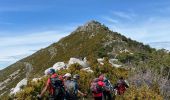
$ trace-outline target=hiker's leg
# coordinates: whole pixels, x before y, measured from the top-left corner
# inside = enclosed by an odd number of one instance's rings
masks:
[[[94,100],[102,100],[102,97],[95,97]]]
[[[55,100],[54,96],[49,96],[49,100]]]
[[[103,94],[104,100],[107,100],[107,95],[106,91],[103,91]]]
[[[59,96],[55,97],[55,100],[64,100],[64,97],[62,96]]]
[[[107,95],[107,100],[113,100],[112,97],[111,93],[109,92]]]
[[[79,97],[75,96],[74,95],[73,100],[78,100],[78,98]]]

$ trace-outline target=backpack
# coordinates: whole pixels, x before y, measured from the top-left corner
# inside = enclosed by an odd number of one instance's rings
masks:
[[[103,91],[103,87],[98,84],[98,82],[94,82],[92,83],[91,84],[91,88],[90,88],[93,94],[94,93],[102,93]]]
[[[65,84],[66,91],[67,95],[73,96],[74,94],[74,96],[77,95],[78,91],[78,86],[77,82],[76,82],[72,80],[68,81],[66,81]]]
[[[53,95],[52,93],[51,95],[56,96],[63,96],[65,93],[64,84],[63,86],[63,81],[57,77],[53,77],[55,78],[50,78],[52,88],[54,91]]]
[[[119,95],[124,94],[124,93],[126,90],[126,83],[123,81],[122,81],[118,83],[117,87],[117,91]]]
[[[107,91],[111,92],[113,89],[113,87],[109,80],[104,80],[105,86],[105,91]]]

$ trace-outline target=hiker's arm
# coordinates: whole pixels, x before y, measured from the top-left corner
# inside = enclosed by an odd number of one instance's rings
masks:
[[[48,83],[43,89],[40,95],[42,97],[48,88]]]
[[[82,95],[83,96],[87,95],[83,93],[79,90],[78,91],[78,92],[78,93]]]
[[[48,88],[50,83],[50,79],[48,79],[46,85],[43,89],[40,95],[40,97],[42,97]]]

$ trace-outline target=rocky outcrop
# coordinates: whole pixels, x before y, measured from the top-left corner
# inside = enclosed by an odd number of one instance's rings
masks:
[[[65,63],[63,62],[58,62],[54,64],[52,68],[56,70],[56,71],[62,69],[66,69],[67,67]]]
[[[25,78],[19,82],[16,86],[15,88],[12,88],[10,94],[15,94],[21,90],[22,86],[26,86],[27,84],[27,79]]]
[[[70,58],[70,59],[67,66],[69,66],[76,63],[80,64],[83,68],[84,66],[84,68],[89,67],[89,65],[86,58],[83,59],[83,60],[75,58]]]
[[[92,20],[93,21],[90,21],[85,24],[84,25],[77,28],[76,32],[83,32],[84,31],[89,32],[100,29],[101,27],[106,28],[108,28],[103,25],[100,25],[102,24],[96,21]],[[94,34],[93,33],[93,35],[94,35]]]

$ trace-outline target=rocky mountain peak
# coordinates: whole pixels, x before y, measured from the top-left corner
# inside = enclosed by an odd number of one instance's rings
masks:
[[[101,23],[97,21],[93,20],[90,21],[84,24],[85,27],[92,26],[99,26],[97,27],[101,26]]]
[[[102,28],[106,28],[107,27],[103,25],[99,22],[94,20],[92,20],[88,22],[82,26],[79,26],[76,31],[76,32],[83,31],[94,31],[94,30],[104,27]]]

